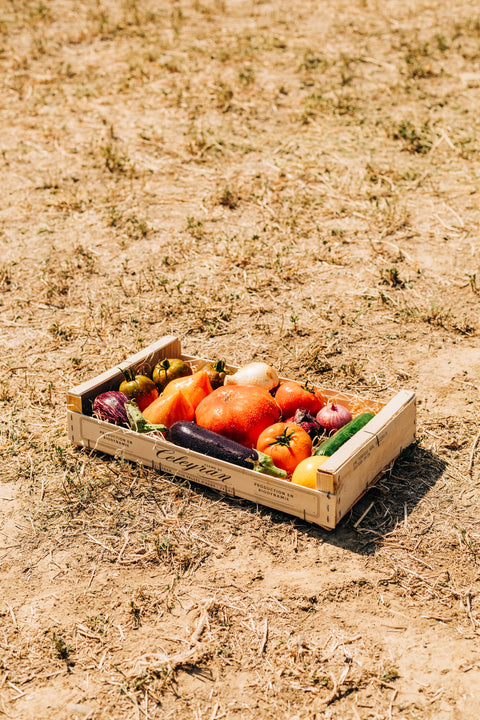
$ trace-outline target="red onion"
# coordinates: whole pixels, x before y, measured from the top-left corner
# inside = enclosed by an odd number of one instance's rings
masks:
[[[125,407],[125,404],[129,402],[130,398],[122,392],[111,390],[103,393],[97,396],[93,402],[92,411],[93,416],[101,420],[115,424],[130,427]]]
[[[324,430],[318,421],[304,408],[300,408],[296,410],[295,415],[289,418],[286,422],[293,423],[303,428],[309,435],[312,440],[323,434]]]
[[[335,403],[325,405],[317,414],[316,419],[318,422],[328,433],[332,434],[352,420],[352,416],[349,410],[345,406]]]

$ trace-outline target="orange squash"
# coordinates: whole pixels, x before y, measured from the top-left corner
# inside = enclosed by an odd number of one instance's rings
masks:
[[[178,378],[170,381],[162,392],[161,397],[168,397],[179,390],[189,401],[195,410],[201,400],[202,400],[213,391],[207,371],[200,370],[189,376]]]
[[[183,393],[178,390],[165,397],[163,394],[144,409],[143,414],[144,418],[151,424],[162,424],[169,428],[175,422],[181,420],[193,421],[195,413],[194,408],[188,399]]]
[[[280,420],[280,409],[271,394],[263,388],[258,386],[226,385],[215,390],[202,400],[196,409],[195,418],[198,425],[237,442],[248,447],[254,448],[261,432],[267,427]]]

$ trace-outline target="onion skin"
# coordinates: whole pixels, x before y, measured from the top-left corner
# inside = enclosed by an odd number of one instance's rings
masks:
[[[332,403],[324,406],[316,415],[316,420],[324,429],[327,433],[332,434],[352,420],[352,415],[348,409],[344,406],[336,403]]]
[[[95,398],[92,408],[92,415],[100,420],[121,426],[130,427],[125,406],[130,400],[128,396],[122,392],[113,390],[102,393]]]
[[[269,391],[278,386],[279,382],[278,374],[273,367],[262,361],[252,362],[238,369],[236,373],[230,375],[226,375],[224,381],[224,386],[229,384],[236,385],[259,386]]]

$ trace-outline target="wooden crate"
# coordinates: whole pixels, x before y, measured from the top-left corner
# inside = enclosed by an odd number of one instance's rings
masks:
[[[180,341],[174,336],[165,336],[144,350],[128,358],[118,366],[70,390],[67,397],[67,422],[69,439],[76,444],[151,467],[159,471],[205,485],[229,496],[242,498],[292,515],[330,530],[334,528],[345,514],[391,465],[403,450],[414,441],[416,417],[415,393],[403,390],[397,393],[388,403],[378,403],[376,416],[340,448],[317,471],[317,488],[309,489],[248,469],[244,469],[177,446],[161,438],[137,433],[90,417],[92,401],[99,393],[118,388],[123,378],[121,369],[132,368],[138,373],[149,374],[158,361],[165,358],[180,357],[198,367],[205,359],[182,354]],[[328,399],[350,404],[356,400],[356,395],[321,388]]]

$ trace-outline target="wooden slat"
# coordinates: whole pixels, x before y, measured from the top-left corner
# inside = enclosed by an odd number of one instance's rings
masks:
[[[319,494],[314,490],[295,485],[288,481],[272,477],[219,460],[215,460],[195,451],[179,447],[159,437],[138,434],[125,428],[119,427],[73,412],[67,412],[68,435],[71,441],[95,450],[124,458],[210,487],[226,494],[239,497],[280,510],[312,522],[317,522],[319,515]]]
[[[82,413],[82,397],[69,393],[67,395],[67,410],[78,413]]]
[[[375,482],[378,477],[404,449],[415,440],[416,418],[415,395],[411,393],[404,393],[405,402],[384,424],[379,426],[376,432],[369,433],[365,428],[365,435],[369,437],[362,448],[345,460],[338,473],[337,512],[337,522],[367,490]]]
[[[317,518],[311,521],[328,530],[332,530],[336,527],[337,521],[337,499],[336,495],[331,494],[328,492],[318,492],[319,498],[319,510]]]
[[[123,378],[121,369],[131,368],[135,369],[147,365],[152,368],[158,360],[167,357],[179,357],[181,352],[180,342],[176,336],[165,336],[141,351],[129,357],[118,365],[91,379],[84,382],[68,391],[67,396],[67,409],[78,412],[86,412],[89,402],[100,392],[118,388]]]

